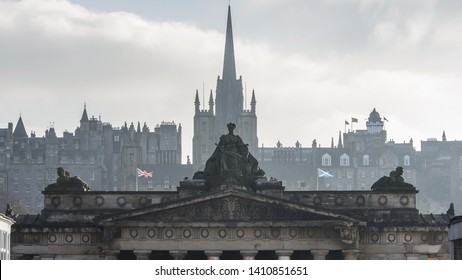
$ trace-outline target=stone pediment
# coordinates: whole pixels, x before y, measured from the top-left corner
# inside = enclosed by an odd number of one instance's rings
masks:
[[[180,199],[170,202],[139,209],[131,210],[113,215],[99,218],[98,220],[104,224],[109,223],[127,224],[136,223],[164,223],[219,222],[269,222],[273,223],[293,221],[320,222],[324,223],[328,222],[354,224],[360,223],[360,221],[350,217],[333,211],[272,197],[262,195],[245,191],[235,189],[206,194],[199,196]]]

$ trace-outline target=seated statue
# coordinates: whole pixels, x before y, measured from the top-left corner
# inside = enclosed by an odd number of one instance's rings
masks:
[[[197,172],[192,179],[205,179],[209,185],[233,184],[238,185],[252,185],[258,177],[263,177],[265,173],[258,166],[258,162],[249,152],[248,145],[243,142],[240,136],[233,134],[236,127],[235,123],[229,123],[227,126],[229,134],[220,136],[220,140],[213,154],[207,161],[203,172]]]
[[[72,177],[70,175],[69,171],[68,171],[61,167],[57,167],[57,172],[58,178],[56,179],[56,183],[48,185],[45,189],[45,191],[69,191],[73,192],[78,191],[76,192],[85,191],[89,191],[90,189],[87,183],[86,183],[76,176]]]
[[[404,172],[403,167],[399,166],[396,169],[390,172],[389,176],[384,176],[382,177],[372,185],[371,189],[374,191],[378,191],[389,190],[394,191],[411,190],[415,190],[415,188],[412,184],[406,183],[405,183],[403,178],[402,176]]]

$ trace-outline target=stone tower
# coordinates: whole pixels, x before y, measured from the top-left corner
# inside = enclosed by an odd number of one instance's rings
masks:
[[[248,144],[250,153],[256,154],[258,145],[257,130],[256,103],[255,91],[252,91],[250,106],[250,111],[244,108],[245,103],[243,91],[242,77],[236,78],[236,70],[231,15],[231,9],[228,5],[227,27],[226,34],[223,73],[222,77],[218,76],[217,82],[215,102],[214,101],[212,92],[210,93],[209,106],[209,110],[201,110],[198,91],[196,89],[195,106],[193,148],[193,162],[195,171],[203,169],[206,161],[211,155],[215,149],[215,144],[218,143],[220,136],[227,133],[227,124],[231,122],[236,124],[236,134],[240,135],[244,142]]]

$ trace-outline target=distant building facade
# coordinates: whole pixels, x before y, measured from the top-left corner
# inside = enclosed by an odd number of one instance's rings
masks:
[[[427,193],[430,200],[428,204],[438,204],[449,201],[454,203],[456,208],[461,209],[462,201],[462,141],[447,141],[446,134],[443,130],[442,138],[439,142],[436,138],[421,141],[421,150],[419,154],[419,173],[418,184]]]
[[[228,6],[228,12],[225,47],[223,71],[223,75],[217,79],[216,93],[215,100],[211,91],[208,103],[208,109],[201,109],[199,94],[197,90],[194,103],[195,107],[193,139],[193,163],[195,171],[203,169],[207,160],[215,149],[215,144],[219,142],[220,136],[227,133],[226,125],[231,122],[236,124],[237,128],[236,131],[249,146],[249,150],[252,154],[256,154],[258,144],[257,131],[256,102],[255,92],[252,91],[250,106],[249,111],[246,107],[243,89],[242,78],[236,79],[236,70],[231,15],[231,10]]]
[[[172,182],[181,180],[185,174],[192,174],[192,165],[186,166],[181,165],[182,152],[181,147],[181,125],[177,125],[173,122],[163,122],[151,131],[145,123],[142,127],[139,122],[136,128],[133,123],[119,128],[114,127],[109,123],[104,123],[99,119],[89,118],[85,106],[80,121],[80,125],[74,133],[64,132],[62,137],[58,137],[53,127],[47,130],[44,137],[36,137],[33,131],[29,137],[21,116],[14,130],[11,122],[6,129],[0,129],[0,191],[9,194],[12,200],[21,201],[31,212],[36,213],[44,207],[41,193],[43,186],[54,182],[56,178],[56,167],[61,166],[70,172],[72,176],[77,176],[88,183],[94,190],[105,191],[126,191],[164,189],[169,189],[173,188]],[[152,173],[151,177],[138,177],[137,168]]]
[[[357,130],[340,134],[336,146],[333,139],[330,147],[321,147],[315,139],[309,147],[304,147],[297,141],[294,147],[284,147],[279,141],[275,148],[258,147],[258,159],[263,169],[267,170],[276,177],[281,179],[289,189],[312,190],[366,190],[381,177],[389,175],[390,170],[399,165],[405,167],[404,179],[412,184],[416,184],[417,172],[417,156],[412,140],[408,143],[396,143],[392,141],[387,141],[387,136],[383,121],[379,114],[374,107],[366,123],[366,130]],[[331,176],[321,176],[326,173]]]

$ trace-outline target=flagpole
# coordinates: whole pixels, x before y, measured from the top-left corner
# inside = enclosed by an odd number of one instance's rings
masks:
[[[138,174],[136,174],[136,179],[135,190],[138,191]]]
[[[319,173],[318,175],[319,171],[318,171],[317,175],[317,179],[316,190],[319,191]]]

